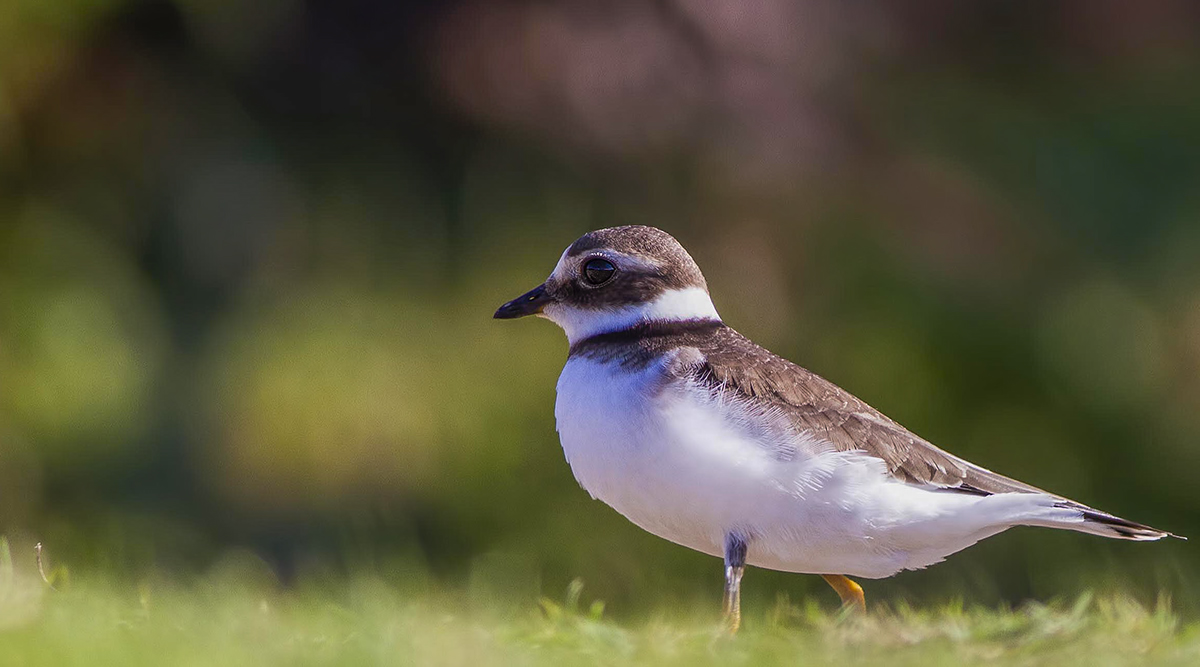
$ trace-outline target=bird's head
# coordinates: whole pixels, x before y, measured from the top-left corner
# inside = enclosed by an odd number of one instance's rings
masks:
[[[671,235],[652,226],[625,226],[597,230],[583,235],[564,251],[553,271],[544,283],[500,307],[493,316],[499,320],[535,315],[550,319],[563,329],[571,343],[599,334],[624,329],[644,321],[675,320],[720,320],[708,294],[706,281],[692,257]]]

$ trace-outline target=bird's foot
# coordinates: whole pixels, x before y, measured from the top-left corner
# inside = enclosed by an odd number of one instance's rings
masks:
[[[843,575],[822,575],[823,579],[837,592],[843,603],[843,607],[855,609],[859,613],[866,613],[866,608],[864,592],[860,585]]]

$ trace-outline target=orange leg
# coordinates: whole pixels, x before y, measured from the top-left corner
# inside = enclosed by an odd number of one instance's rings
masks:
[[[844,607],[852,606],[858,609],[860,613],[865,613],[866,609],[864,593],[860,585],[843,575],[833,575],[828,574],[821,575],[828,584],[837,592],[842,601]]]

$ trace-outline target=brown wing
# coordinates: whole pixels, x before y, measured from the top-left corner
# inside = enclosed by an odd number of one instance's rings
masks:
[[[1040,489],[983,469],[941,450],[912,433],[842,389],[815,374],[774,355],[717,321],[656,321],[609,333],[597,335],[571,345],[571,357],[582,356],[640,369],[661,359],[664,353],[672,352],[670,371],[776,407],[798,431],[810,433],[829,442],[840,451],[861,450],[884,461],[891,475],[906,483],[935,486],[951,491],[983,495],[999,493],[1046,493]],[[1079,511],[1085,525],[1074,529],[1112,537],[1136,540],[1160,539],[1169,533],[1111,515],[1053,494],[1047,494],[1056,499],[1055,505]],[[788,456],[796,451],[779,450],[779,456]]]
[[[846,391],[818,375],[771,353],[730,328],[721,328],[698,348],[705,359],[690,370],[700,378],[757,400],[778,404],[797,428],[829,441],[840,451],[860,450],[884,460],[891,474],[902,481],[915,484],[927,484],[973,493],[986,494],[1010,492],[1046,493],[1040,489],[992,472],[945,452],[914,434]]]

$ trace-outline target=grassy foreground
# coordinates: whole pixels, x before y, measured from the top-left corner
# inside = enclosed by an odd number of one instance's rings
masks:
[[[865,619],[781,601],[769,610],[748,610],[743,630],[735,639],[719,633],[712,610],[666,612],[649,619],[617,623],[606,619],[601,604],[581,602],[581,586],[576,584],[558,601],[547,600],[506,613],[472,604],[450,593],[406,593],[381,580],[365,577],[288,589],[242,577],[204,578],[184,584],[165,579],[127,586],[107,580],[57,582],[59,589],[49,589],[40,577],[16,577],[9,572],[0,583],[0,663],[7,665],[259,665],[392,664],[447,665],[690,664],[921,665],[1043,665],[1200,664],[1200,625],[1181,623],[1164,602],[1150,609],[1124,598],[1082,598],[1068,605],[1030,605],[1016,610],[964,609],[959,605],[930,610],[876,606]]]

